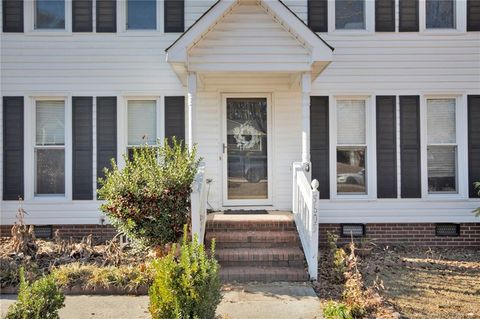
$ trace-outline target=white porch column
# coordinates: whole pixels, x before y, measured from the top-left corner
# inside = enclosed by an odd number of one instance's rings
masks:
[[[197,104],[196,106],[197,84],[197,76],[195,72],[189,72],[187,80],[187,115],[188,121],[186,142],[188,146],[189,150],[192,150],[195,142],[196,134],[195,130],[196,124],[196,112]]]
[[[311,77],[310,73],[303,73],[301,77],[301,82],[302,100],[301,104],[302,110],[302,162],[306,163],[310,162],[310,104],[311,82]]]

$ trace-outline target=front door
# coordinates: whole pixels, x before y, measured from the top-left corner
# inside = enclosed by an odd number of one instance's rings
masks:
[[[224,108],[223,160],[224,172],[224,206],[248,206],[271,205],[270,165],[269,161],[270,135],[269,107],[270,101],[269,96],[254,96],[228,95],[223,98]]]

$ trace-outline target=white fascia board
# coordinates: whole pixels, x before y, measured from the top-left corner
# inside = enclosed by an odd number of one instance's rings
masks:
[[[262,4],[269,10],[279,19],[283,21],[292,30],[301,37],[312,50],[312,61],[333,61],[333,50],[317,35],[313,32],[296,16],[279,1],[263,0]]]
[[[167,62],[187,62],[189,48],[196,43],[201,36],[209,31],[214,26],[216,22],[229,12],[232,7],[237,3],[237,0],[222,0],[216,4],[202,17],[198,20],[183,34],[180,37],[167,51],[166,58]]]

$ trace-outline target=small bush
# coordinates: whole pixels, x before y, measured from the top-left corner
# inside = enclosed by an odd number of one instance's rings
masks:
[[[45,276],[38,280],[30,284],[25,279],[23,267],[20,271],[20,285],[18,298],[17,302],[10,307],[5,318],[8,319],[59,319],[58,311],[64,306],[65,297],[56,284],[53,275]]]
[[[475,184],[474,182],[474,186],[478,192],[478,196],[480,197],[480,182],[476,182]],[[476,209],[475,208],[474,212],[477,217],[480,217],[480,207]]]
[[[168,255],[153,262],[154,281],[149,290],[150,302],[149,310],[153,319],[211,319],[215,318],[215,312],[217,307],[221,300],[220,285],[217,262],[214,258],[214,244],[212,244],[211,257],[208,256],[204,249],[203,245],[198,244],[197,238],[194,239],[193,243],[189,242],[185,233],[183,239],[178,258],[176,255],[176,249],[174,246]]]
[[[332,301],[330,301],[324,306],[323,310],[323,314],[325,318],[326,319],[353,319],[353,317],[350,311],[350,310],[345,304]]]
[[[191,185],[194,179],[200,160],[196,159],[196,150],[190,152],[183,144],[173,140],[172,146],[165,141],[164,146],[158,145],[154,147],[145,145],[134,150],[133,158],[130,162],[125,155],[126,165],[123,169],[118,168],[112,161],[113,170],[106,170],[106,178],[100,181],[102,186],[98,192],[99,196],[107,201],[100,208],[108,216],[111,223],[120,232],[126,235],[135,242],[144,246],[163,245],[170,242],[176,242],[181,238],[183,226],[189,222]]]

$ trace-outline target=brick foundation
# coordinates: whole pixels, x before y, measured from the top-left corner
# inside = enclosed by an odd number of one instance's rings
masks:
[[[371,239],[377,244],[419,246],[446,247],[458,246],[467,247],[480,247],[480,223],[466,223],[460,224],[460,236],[453,236],[441,237],[435,235],[435,224],[424,223],[420,224],[406,223],[383,223],[381,224],[366,224],[366,238]],[[92,233],[97,240],[107,240],[113,238],[116,233],[115,229],[109,225],[52,225],[52,231],[54,232],[58,229],[62,238],[81,238]],[[331,232],[340,236],[340,224],[320,224],[319,241],[320,246],[325,246],[327,243],[327,232]],[[10,236],[11,225],[0,225],[0,237]],[[351,239],[347,237],[340,237],[340,243],[346,243]]]
[[[59,230],[59,233],[62,238],[81,238],[90,234],[93,234],[93,237],[97,240],[108,240],[114,237],[117,233],[115,229],[110,225],[81,224],[83,225],[52,225],[52,234]],[[7,237],[11,236],[11,225],[0,225],[0,237]]]
[[[460,236],[436,236],[435,231],[436,224],[432,223],[423,223],[419,224],[407,223],[388,223],[376,224],[365,224],[365,238],[373,240],[375,244],[386,245],[420,246],[443,247],[450,247],[454,246],[463,247],[480,247],[480,223],[464,223],[460,224]],[[319,241],[320,246],[325,246],[327,243],[327,232],[331,232],[340,236],[341,228],[340,224],[320,224]],[[339,243],[348,243],[351,239],[348,237],[340,237]]]

